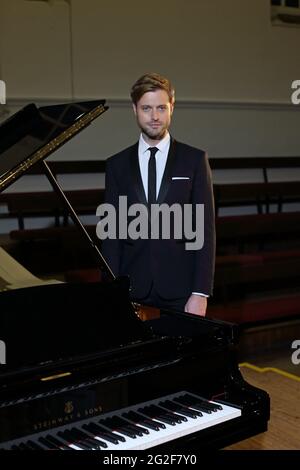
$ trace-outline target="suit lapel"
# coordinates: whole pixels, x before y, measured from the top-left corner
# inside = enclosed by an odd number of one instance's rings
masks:
[[[169,189],[171,182],[171,177],[176,155],[176,141],[171,137],[170,147],[169,150],[166,164],[158,196],[157,201],[158,205],[159,204],[163,203]]]
[[[147,205],[147,201],[143,185],[140,169],[139,165],[138,152],[138,141],[132,148],[131,154],[130,157],[131,173],[133,182],[133,187],[135,190],[137,194],[139,202],[144,203],[142,204]]]

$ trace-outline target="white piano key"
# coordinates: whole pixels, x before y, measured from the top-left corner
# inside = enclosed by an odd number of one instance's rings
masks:
[[[202,416],[195,418],[188,418],[187,421],[184,421],[173,426],[169,425],[164,422],[165,429],[160,429],[159,431],[149,430],[149,434],[134,438],[125,437],[126,441],[116,445],[109,443],[108,444],[107,450],[144,450],[196,432],[218,424],[238,417],[241,415],[241,411],[237,408],[222,404],[223,409],[210,414],[203,413]],[[130,407],[130,410],[137,411],[142,415],[154,422],[160,422],[159,419],[152,419],[142,413],[138,410],[145,405],[145,404]],[[146,403],[147,404],[157,404],[163,399],[159,398]],[[188,392],[180,392],[182,393],[166,397],[169,399],[174,399],[178,396]],[[124,411],[124,409],[114,414],[119,417]],[[218,403],[212,401],[210,403]],[[118,435],[115,431],[114,434]],[[181,413],[175,413],[179,415]]]
[[[85,450],[83,449],[82,448],[77,446],[74,444],[66,444],[67,446],[74,450]]]
[[[67,425],[34,435],[28,436],[27,439],[18,439],[11,441],[10,446],[25,443],[30,439],[34,442],[40,438],[49,434],[56,437],[58,432],[76,427],[78,429],[83,431],[93,439],[106,442],[107,446],[104,450],[112,451],[121,450],[145,450],[194,433],[217,425],[224,422],[237,418],[242,415],[239,408],[220,402],[222,409],[209,414],[203,412],[203,415],[192,418],[186,416],[187,420],[171,425],[161,421],[157,418],[150,418],[142,413],[140,409],[150,405],[159,405],[160,401],[168,400],[175,401],[180,397],[187,394],[198,399],[204,399],[187,391],[181,391],[176,393],[138,404],[110,412]],[[117,431],[113,431],[103,424],[104,420],[111,417],[119,417],[131,424],[139,427],[139,424],[123,417],[123,414],[132,411],[136,412],[152,423],[162,423],[165,427],[156,431],[148,428],[149,434],[145,434],[132,438]],[[123,437],[126,440],[123,442],[119,440],[117,444],[107,441],[102,437],[100,431],[98,437],[96,431],[87,431],[83,426],[90,423],[94,423],[99,425],[117,438]],[[82,450],[82,448],[73,443],[66,445],[75,450]],[[102,450],[96,444],[94,450]],[[211,401],[209,402],[218,404],[218,401]],[[180,412],[176,413],[172,412],[180,417]],[[192,405],[186,408],[193,409]],[[140,427],[144,427],[141,422]],[[84,438],[81,443],[84,444]]]
[[[126,438],[126,442],[113,447],[115,450],[144,450],[170,441],[196,432],[240,416],[241,414],[240,410],[224,405],[223,406],[223,410],[219,410],[212,414],[207,414],[195,419],[191,418],[184,422],[179,423],[173,426],[165,424],[165,429],[160,429],[160,431],[150,431],[148,435],[134,439]],[[112,446],[108,446],[108,450],[113,450]],[[160,420],[156,419],[154,422]]]

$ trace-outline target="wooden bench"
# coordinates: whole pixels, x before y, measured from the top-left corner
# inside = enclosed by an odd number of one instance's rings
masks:
[[[34,274],[42,276],[47,276],[53,273],[60,273],[66,276],[66,280],[71,280],[73,274],[82,280],[88,273],[88,278],[99,276],[99,265],[95,258],[92,250],[86,240],[78,229],[72,225],[56,226],[38,229],[34,229],[14,230],[10,232],[10,237],[11,243],[8,250],[12,256]],[[96,237],[95,225],[84,226],[92,240],[101,247],[100,241]],[[91,274],[94,269],[98,274]]]
[[[300,203],[300,185],[298,181],[271,181],[269,172],[273,169],[288,168],[292,171],[300,167],[300,157],[256,157],[254,158],[226,158],[210,159],[212,171],[224,171],[256,169],[260,171],[262,181],[241,183],[215,182],[214,189],[216,206],[217,250],[215,285],[215,293],[210,302],[208,315],[245,324],[279,318],[281,313],[283,317],[300,315],[300,305],[296,290],[299,281],[300,219],[300,211],[286,212],[284,204]],[[92,259],[85,256],[85,246],[78,241],[80,237],[72,227],[68,227],[69,220],[55,193],[49,192],[27,193],[6,193],[0,194],[0,204],[6,204],[8,211],[0,215],[0,219],[17,218],[19,230],[11,232],[11,237],[29,264],[35,259],[37,269],[39,264],[41,270],[46,264],[43,259],[48,251],[54,269],[54,252],[61,268],[70,273],[77,271],[78,276],[93,278],[92,272],[87,270],[97,268]],[[95,215],[97,206],[103,201],[104,191],[98,188],[66,191],[67,196],[79,215]],[[103,174],[105,170],[105,161],[51,162],[51,169],[57,176],[68,175]],[[26,226],[26,219],[34,217],[53,217],[52,227],[37,229],[31,229]],[[239,215],[221,216],[221,209],[243,208],[253,205],[256,213]],[[37,175],[42,173],[41,168],[35,167],[29,173]],[[95,238],[95,226],[88,228]],[[73,258],[70,251],[74,249],[76,253]]]
[[[271,204],[275,205],[277,211],[282,212],[284,203],[300,203],[300,185],[298,181],[284,181],[274,182],[269,180],[269,169],[288,168],[292,170],[300,167],[300,157],[255,157],[253,158],[210,158],[210,164],[213,172],[219,170],[227,172],[237,169],[241,170],[258,169],[261,173],[264,182],[230,183],[224,182],[220,183],[214,182],[214,191],[216,211],[218,216],[221,208],[228,208],[254,206],[257,213],[270,212]],[[56,195],[50,191],[40,191],[30,193],[6,192],[0,194],[0,220],[11,219],[16,219],[20,230],[26,227],[26,219],[31,218],[53,217],[55,226],[68,223],[65,211]],[[104,174],[106,161],[65,161],[57,162],[48,162],[52,171],[58,178],[67,175],[73,175],[81,178],[88,174]],[[96,207],[103,202],[104,190],[98,187],[88,189],[77,189],[66,191],[66,195],[74,206],[75,210],[81,215],[91,214],[95,215]],[[44,174],[42,166],[37,165],[28,171],[28,175],[40,175]]]
[[[257,214],[253,214],[238,216],[216,216],[217,250],[218,255],[235,254],[233,253],[241,254],[247,252],[257,252],[266,249],[270,251],[290,249],[295,248],[300,248],[300,212],[275,212],[277,213]]]
[[[277,211],[282,211],[283,204],[287,204],[300,202],[300,175],[298,181],[272,181],[270,178],[270,171],[276,169],[289,169],[291,173],[295,169],[300,169],[300,157],[244,157],[242,158],[216,158],[210,159],[210,163],[213,173],[218,170],[229,175],[232,170],[238,170],[242,171],[253,170],[258,170],[262,181],[258,182],[228,183],[214,183],[214,190],[216,213],[218,214],[221,208],[248,206],[255,206],[258,213],[269,212],[272,203],[277,207]]]
[[[228,184],[214,184],[214,192],[216,208],[216,212],[218,213],[220,208],[229,207],[251,206],[252,205],[257,207],[258,213],[264,213],[264,207],[266,213],[270,213],[270,206],[273,205],[277,206],[277,211],[282,211],[283,204],[289,204],[297,202],[300,202],[300,186],[299,182],[292,182],[287,182],[250,183]]]
[[[34,191],[34,187],[32,192],[12,192],[8,191],[0,194],[0,221],[11,220],[16,219],[20,231],[31,227],[27,222],[31,218],[47,219],[51,218],[55,227],[66,225],[70,222],[65,209],[56,193],[51,190],[47,191]],[[77,189],[64,191],[78,215],[95,215],[97,206],[102,203],[104,198],[104,188],[95,187],[90,189]],[[72,175],[77,178],[89,174],[103,174],[105,171],[105,161],[51,161],[47,163],[56,177],[62,177],[66,175]],[[42,165],[37,165],[29,169],[25,176],[33,175],[40,176],[44,175],[44,171]]]
[[[217,217],[216,221],[217,233],[217,251],[215,281],[215,294],[209,307],[209,316],[248,325],[286,317],[300,317],[300,212],[282,213],[273,213],[224,217]]]
[[[69,221],[69,216],[64,206],[55,192],[47,191],[30,193],[26,192],[16,193],[6,193],[0,194],[0,205],[5,206],[5,212],[0,213],[0,220],[11,219],[17,219],[19,230],[24,230],[26,225],[26,220],[32,218],[52,218],[54,226],[68,225]],[[78,215],[95,215],[97,206],[102,203],[104,199],[104,189],[89,189],[87,190],[81,190],[65,191],[65,194],[71,203]]]

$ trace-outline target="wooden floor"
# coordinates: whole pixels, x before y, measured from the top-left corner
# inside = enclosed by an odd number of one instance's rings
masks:
[[[247,364],[241,366],[241,371],[245,380],[251,384],[268,392],[271,398],[271,418],[269,424],[269,428],[267,432],[228,447],[225,449],[232,450],[300,450],[300,377],[294,376],[283,371],[269,368],[251,368]]]

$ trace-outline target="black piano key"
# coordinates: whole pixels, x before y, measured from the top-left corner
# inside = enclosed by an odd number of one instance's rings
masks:
[[[31,440],[30,440],[25,444],[29,445],[32,450],[44,450],[44,448],[43,447],[39,445],[35,442]]]
[[[106,428],[101,425],[102,424],[102,420],[99,420],[99,422],[100,424],[98,425],[100,429],[109,434],[110,434],[116,438],[120,441],[122,442],[126,442],[126,440],[123,435],[122,437],[120,434],[117,434],[115,433],[109,429]]]
[[[149,420],[140,414],[136,412],[132,411],[128,411],[130,412],[125,413],[122,415],[124,418],[134,422],[139,425],[141,425],[147,427],[152,430],[158,431],[162,427],[158,424],[163,424],[161,423],[157,423],[151,420]],[[165,428],[164,424],[163,427]]]
[[[212,409],[214,411],[218,411],[223,409],[224,408],[220,405],[213,403],[209,402],[209,401],[201,401],[200,403],[202,404],[202,402],[206,404],[207,407]]]
[[[155,430],[159,431],[160,429],[164,429],[166,428],[165,424],[159,421],[155,421],[154,418],[153,420],[151,415],[150,418],[151,418],[150,420],[143,416],[143,417],[147,423],[148,427],[149,425],[151,429],[153,429],[153,427],[151,428],[151,425],[154,426]],[[146,416],[148,416],[147,414]],[[158,430],[157,428],[158,426]]]
[[[119,428],[111,427],[108,425],[107,425],[111,430],[116,432],[117,433],[122,434],[130,438],[135,439],[136,439],[136,434],[134,432],[124,428]]]
[[[220,404],[216,403],[213,403],[205,399],[199,397],[199,398],[194,397],[190,395],[187,395],[190,400],[201,404],[205,404],[206,406],[210,408],[214,411],[219,410],[223,410],[223,408]]]
[[[207,400],[206,400],[203,398],[197,398],[190,395],[187,395],[188,400],[192,401],[190,402],[194,402],[198,405],[204,406],[213,411],[223,410],[223,407],[217,403],[212,403]]]
[[[162,411],[160,412],[165,416],[166,416],[171,419],[175,420],[175,422],[179,424],[183,421],[186,421],[186,418],[177,414],[172,412],[171,410],[167,410],[157,405],[157,408]]]
[[[93,443],[88,441],[89,440],[79,439],[78,439],[71,444],[75,444],[74,445],[84,449],[85,450],[95,450],[97,446]]]
[[[222,404],[221,406],[219,403],[213,403],[213,405],[210,401],[209,404],[211,404],[219,410],[223,410]]]
[[[128,429],[135,433],[135,435],[140,436],[138,437],[142,437],[144,434],[143,429],[137,426],[132,423],[129,423],[129,421],[126,427]],[[146,435],[146,432],[145,433]]]
[[[166,419],[167,424],[171,424],[174,425],[179,422],[181,422],[180,418],[172,413],[171,413],[156,405],[151,405],[144,408],[143,407],[143,412],[149,413],[149,417],[151,414],[154,418],[156,415],[157,419],[162,419],[162,418]]]
[[[192,395],[188,394],[184,394],[183,397],[190,405],[195,404],[201,403],[208,404],[209,404],[209,401],[201,397],[196,397]],[[213,405],[212,403],[211,405]]]
[[[150,405],[143,408],[138,409],[138,411],[154,419],[156,419],[165,423],[169,425],[175,426],[176,425],[176,421],[172,416],[168,416],[168,414],[163,412],[162,410],[154,405]]]
[[[188,404],[184,402],[184,400],[179,399],[175,398],[177,399],[173,399],[174,403],[175,403],[179,406],[182,406],[190,412],[197,416],[195,417],[199,417],[203,416],[203,412],[202,414],[203,409],[201,409],[195,406],[193,406],[193,409],[189,408],[190,405],[186,405]]]
[[[59,439],[52,435],[48,434],[45,438],[41,438],[40,440],[41,442],[41,439],[46,439],[47,442],[51,443],[51,445],[54,445],[56,449],[65,450],[71,450],[70,447],[60,440]]]
[[[160,402],[159,405],[171,411],[178,413],[183,416],[182,420],[187,421],[187,418],[184,419],[185,416],[195,419],[200,416],[202,416],[202,413],[188,409],[188,408],[178,404],[170,400],[165,400],[167,401]]]
[[[221,408],[219,408],[214,405],[216,404],[210,403],[206,400],[199,398],[194,397],[186,394],[180,399],[185,401],[187,405],[193,407],[197,409],[201,409],[206,412],[214,412]],[[180,400],[175,399],[178,401]]]
[[[133,439],[137,438],[136,437],[136,433],[129,429],[128,427],[120,425],[118,422],[118,418],[116,417],[110,417],[112,418],[107,418],[102,421],[102,424],[107,427],[111,430],[124,435]]]
[[[133,429],[137,429],[140,434],[137,434],[140,436],[146,434],[146,435],[149,434],[149,430],[141,425],[142,424],[137,424],[136,422],[129,420],[127,420],[131,428],[132,427]]]
[[[204,402],[199,402],[198,405],[199,407],[203,407],[203,409],[208,410],[212,412],[216,412],[219,410],[213,406],[211,406],[208,404]]]
[[[218,411],[218,409],[214,404],[207,402],[209,401],[202,400],[200,399],[195,405],[203,407],[203,408],[211,411],[214,412]],[[192,406],[194,405],[189,405]]]
[[[47,449],[54,450],[58,450],[60,449],[59,445],[57,445],[53,443],[44,437],[41,437],[38,439],[40,443],[44,445]],[[61,445],[65,446],[64,444]]]
[[[138,436],[142,437],[144,433],[146,434],[150,432],[146,430],[144,430],[138,426],[133,423],[131,423],[125,419],[118,417],[116,421],[117,424],[118,422],[118,425],[130,430],[136,434]],[[146,431],[148,432],[143,432]]]
[[[61,438],[69,445],[75,445],[79,448],[83,450],[91,450],[91,446],[83,443],[81,440],[79,443],[78,439],[68,430],[64,430],[66,431],[60,431],[56,434]]]
[[[95,436],[100,437],[108,442],[112,443],[117,445],[119,443],[119,439],[112,433],[108,431],[101,431],[101,428],[95,423],[88,423],[90,424],[85,424],[81,427],[89,432]],[[125,441],[124,437],[123,440]]]
[[[212,414],[212,410],[207,409],[206,407],[202,406],[196,402],[190,403],[190,400],[185,396],[183,397],[176,397],[176,399],[175,401],[186,406],[191,407],[196,410],[210,414],[211,412]]]
[[[190,405],[197,410],[198,410],[203,413],[211,414],[214,411],[210,409],[203,405],[199,404],[194,404],[196,405]]]
[[[74,427],[74,428],[71,429],[72,434],[76,435],[77,438],[82,442],[88,444],[92,446],[92,448],[98,447],[107,448],[107,444],[104,441],[96,440],[91,436],[90,436],[80,429]]]
[[[111,418],[107,418],[106,423],[109,423],[110,427],[115,427],[117,431],[118,430],[122,430],[127,432],[130,438],[131,437],[139,435],[140,435],[140,431],[132,429],[132,428],[127,421],[119,417],[116,416]]]

